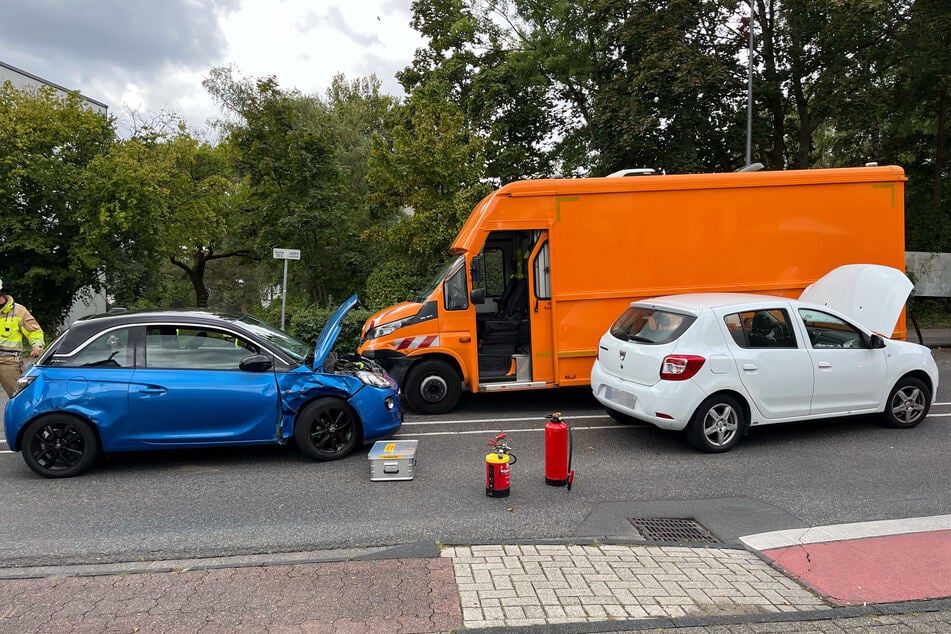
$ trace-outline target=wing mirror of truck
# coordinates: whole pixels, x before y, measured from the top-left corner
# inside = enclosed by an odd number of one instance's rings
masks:
[[[470,270],[471,278],[474,283],[482,281],[482,276],[480,262],[480,258],[473,258],[470,264]]]
[[[881,349],[886,347],[885,341],[880,335],[876,334],[872,334],[869,338],[869,347],[872,349]]]
[[[486,292],[484,288],[473,288],[470,292],[470,301],[474,304],[484,304],[486,297]]]

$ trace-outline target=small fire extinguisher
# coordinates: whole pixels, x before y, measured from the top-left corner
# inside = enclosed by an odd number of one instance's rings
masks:
[[[490,497],[507,497],[510,493],[510,466],[515,464],[516,456],[511,453],[511,448],[507,442],[505,433],[501,433],[490,439],[487,444],[493,450],[485,456],[485,487],[486,495]]]
[[[558,411],[547,416],[548,421],[545,426],[545,483],[551,486],[566,486],[570,492],[575,472],[571,469],[572,447],[571,430],[563,419]]]

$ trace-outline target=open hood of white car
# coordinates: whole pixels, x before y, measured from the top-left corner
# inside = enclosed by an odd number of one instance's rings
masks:
[[[913,285],[906,275],[898,269],[881,265],[855,264],[836,268],[805,289],[800,296],[801,301],[827,306],[850,317],[871,331],[890,337],[893,332]]]

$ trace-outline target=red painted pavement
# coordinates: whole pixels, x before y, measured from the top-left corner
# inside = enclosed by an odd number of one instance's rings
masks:
[[[851,605],[869,603],[885,603],[951,597],[951,530],[934,531],[800,545],[766,550],[761,553],[770,558],[789,575],[810,586],[833,603],[840,605]]]

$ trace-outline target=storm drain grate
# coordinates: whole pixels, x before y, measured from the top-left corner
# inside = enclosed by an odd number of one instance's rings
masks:
[[[714,536],[711,532],[694,520],[682,518],[628,518],[630,522],[646,541],[666,543],[677,542],[699,542],[721,544],[720,540]]]

